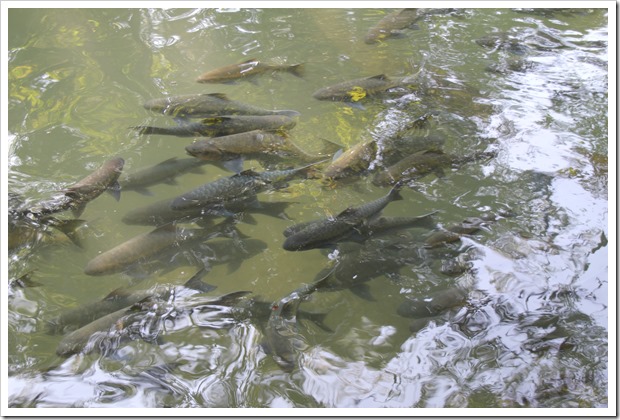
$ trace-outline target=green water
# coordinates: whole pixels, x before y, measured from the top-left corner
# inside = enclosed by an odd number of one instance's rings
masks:
[[[475,150],[495,150],[496,158],[424,177],[384,210],[386,216],[414,216],[436,211],[435,224],[444,227],[487,212],[509,211],[511,215],[460,241],[423,254],[420,264],[404,263],[397,274],[387,273],[366,282],[372,301],[347,290],[317,293],[299,308],[324,314],[329,331],[300,319],[297,333],[305,344],[292,373],[284,372],[261,346],[265,333],[253,319],[218,320],[198,311],[164,319],[158,341],[124,341],[112,355],[88,354],[59,359],[54,352],[63,335],[48,335],[46,324],[67,309],[101,299],[117,288],[130,285],[137,291],[158,285],[181,285],[198,270],[184,265],[137,280],[123,273],[91,278],[82,272],[92,257],[152,228],[123,224],[122,217],[131,209],[178,195],[230,173],[208,164],[203,172],[180,175],[176,184],[153,185],[151,197],[125,190],[118,202],[106,193],[89,203],[83,215],[83,249],[58,234],[41,244],[12,251],[8,257],[9,282],[29,272],[37,287],[8,287],[8,402],[12,407],[393,407],[531,407],[594,408],[608,406],[608,201],[607,188],[608,18],[606,9],[561,10],[550,12],[502,9],[462,9],[428,16],[396,38],[372,45],[363,43],[367,30],[392,9],[229,9],[9,9],[8,48],[8,190],[33,201],[47,199],[55,192],[78,181],[116,155],[125,158],[124,173],[185,155],[184,147],[194,140],[161,135],[141,136],[128,128],[137,125],[175,125],[171,119],[142,108],[147,99],[190,93],[224,93],[233,99],[269,109],[294,109],[302,114],[289,136],[308,151],[320,151],[326,139],[346,147],[393,132],[403,122],[431,111],[436,115],[420,136],[437,135],[445,139],[444,151],[459,155]],[[273,303],[310,281],[336,257],[319,250],[289,252],[282,249],[283,230],[292,224],[331,215],[385,195],[389,188],[372,185],[372,176],[358,176],[336,184],[295,180],[286,189],[259,194],[261,201],[289,201],[288,219],[255,214],[256,224],[238,223],[241,233],[266,242],[267,250],[242,262],[234,272],[225,265],[214,265],[204,280],[216,286],[212,297],[244,289]],[[399,77],[418,73],[425,87],[403,99],[389,98],[364,103],[364,109],[314,99],[311,94],[319,88],[352,79],[382,74]],[[286,73],[233,84],[201,85],[194,81],[204,71],[250,59],[305,65],[303,79]],[[424,321],[401,317],[395,310],[407,298],[443,291],[457,284],[469,290],[467,301]],[[474,40],[504,32],[528,49],[522,55],[478,45]],[[441,263],[457,258],[470,261],[471,269],[455,277],[441,273]],[[487,66],[523,59],[524,71],[490,72]],[[259,162],[248,160],[243,168],[262,170]],[[415,229],[421,244],[429,230]]]

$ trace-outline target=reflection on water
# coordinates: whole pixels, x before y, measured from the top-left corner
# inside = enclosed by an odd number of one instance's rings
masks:
[[[382,407],[405,408],[418,407],[608,407],[608,124],[608,17],[605,9],[419,9],[413,21],[384,29],[378,43],[368,42],[367,32],[394,9],[169,9],[11,9],[8,43],[8,186],[15,244],[8,255],[8,385],[10,407]],[[267,178],[266,171],[301,166],[298,160],[267,162],[237,148],[228,165],[211,161],[194,168],[184,150],[195,137],[140,133],[128,127],[145,126],[188,130],[187,121],[142,106],[148,101],[169,96],[205,93],[251,105],[258,110],[296,110],[285,139],[313,156],[330,158],[316,171],[285,181]],[[42,220],[22,211],[61,193],[117,155],[124,159],[123,176],[160,164],[138,187],[121,189],[120,201],[105,193],[92,198],[69,232],[70,211]],[[139,215],[218,178],[235,182],[234,165],[255,182],[253,195],[244,189],[239,200],[185,215],[182,225],[204,235],[187,247],[169,228],[152,229],[170,215]],[[195,83],[201,73],[250,60],[285,67],[303,63],[303,74],[268,71],[250,79],[235,73],[233,83]],[[381,170],[409,161],[398,201],[372,211],[363,206],[387,195],[389,188],[373,181]],[[129,264],[95,278],[83,270],[96,256],[131,240],[122,251]],[[284,230],[292,227],[323,236],[326,249],[283,250]],[[104,325],[57,325],[66,314],[97,309],[116,315]],[[336,89],[350,79],[355,84],[320,101],[312,95],[322,88]],[[58,345],[74,337],[77,354],[57,356]],[[221,122],[201,115],[192,121],[210,129]],[[224,229],[216,223],[233,214],[233,227]],[[201,266],[209,269],[203,279],[194,278]],[[462,159],[475,153],[486,153],[484,159]],[[180,170],[171,163],[182,161],[190,166]],[[220,194],[232,194],[233,183]]]

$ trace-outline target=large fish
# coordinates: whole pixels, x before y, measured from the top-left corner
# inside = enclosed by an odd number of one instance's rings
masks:
[[[103,316],[64,336],[57,347],[56,352],[59,356],[66,357],[79,353],[87,354],[96,351],[106,354],[111,351],[115,350],[123,339],[135,338],[136,334],[131,332],[139,328],[139,337],[143,339],[147,338],[151,340],[157,339],[163,322],[168,315],[176,310],[180,311],[192,309],[186,305],[171,308],[167,308],[165,304],[160,305],[161,300],[154,297],[148,297],[129,306]],[[238,299],[248,294],[248,291],[230,293],[219,297],[202,297],[198,303],[193,305],[229,306],[236,303]],[[155,316],[155,321],[150,326],[149,331],[142,333],[144,320],[148,316]]]
[[[217,116],[205,118],[198,122],[179,121],[181,125],[168,127],[141,126],[131,127],[141,134],[150,134],[171,135],[181,137],[214,137],[235,134],[255,130],[262,130],[271,131],[286,130],[294,127],[297,122],[295,118],[285,115],[266,115],[262,116],[246,115],[231,116]]]
[[[37,217],[29,217],[29,213],[27,206],[19,195],[9,192],[8,209],[8,250],[12,251],[23,246],[33,246],[37,244],[41,241],[46,241],[51,235],[47,227],[53,228],[63,233],[75,244],[81,247],[82,246],[80,238],[77,233],[77,229],[86,221],[78,219],[65,220],[58,219],[50,215],[44,215]]]
[[[397,308],[397,312],[400,316],[410,318],[426,318],[436,316],[448,309],[458,306],[462,306],[466,303],[468,296],[468,291],[458,286],[454,286],[449,288],[437,291],[425,296],[408,298]]]
[[[412,25],[422,17],[415,8],[406,8],[397,10],[388,14],[377,22],[374,26],[369,29],[364,39],[366,44],[373,44],[391,37],[396,37],[403,34],[400,30],[412,27]]]
[[[331,163],[324,168],[322,172],[323,178],[330,180],[337,180],[361,173],[369,168],[371,162],[375,159],[377,152],[377,143],[374,139],[358,143],[349,149],[341,153],[336,154]]]
[[[213,205],[219,205],[227,202],[240,200],[255,196],[257,193],[269,188],[277,189],[286,185],[286,182],[297,177],[302,176],[308,177],[317,172],[313,164],[302,167],[288,170],[274,171],[256,172],[252,170],[247,170],[229,177],[225,177],[203,185],[174,199],[171,204],[171,209],[176,210],[186,210],[191,208],[202,207]]]
[[[314,99],[351,103],[356,103],[365,99],[385,94],[390,88],[414,86],[416,83],[416,76],[411,76],[396,78],[389,77],[384,74],[379,75],[351,80],[325,87],[318,90],[313,93]]]
[[[209,226],[215,217],[240,217],[241,221],[251,224],[257,224],[251,214],[258,213],[273,217],[286,219],[286,209],[292,202],[279,202],[259,201],[255,195],[240,200],[230,201],[203,207],[194,207],[183,210],[171,210],[171,204],[174,198],[161,200],[146,206],[133,209],[126,213],[122,219],[124,223],[132,225],[153,225],[158,226],[173,222],[194,222],[201,226]]]
[[[135,265],[148,260],[165,249],[181,243],[203,241],[230,232],[234,227],[226,220],[216,226],[206,229],[191,229],[181,228],[171,224],[161,226],[147,233],[136,236],[98,255],[89,261],[84,270],[85,274],[93,276],[101,276],[125,271]]]
[[[349,207],[336,216],[318,220],[308,223],[304,223],[303,228],[298,231],[293,225],[292,229],[296,232],[286,238],[283,244],[284,249],[290,251],[299,251],[325,247],[332,247],[338,242],[343,240],[355,234],[357,229],[363,224],[381,212],[390,202],[403,199],[399,192],[400,187],[398,184],[385,196],[357,207]]]
[[[207,94],[197,94],[179,95],[149,100],[143,105],[146,109],[158,112],[175,117],[181,117],[204,118],[212,116],[241,115],[252,115],[256,116],[273,115],[286,115],[291,117],[299,115],[299,112],[291,110],[269,110],[237,101],[231,100],[224,94],[220,93],[209,93]]]
[[[435,173],[439,177],[444,177],[444,168],[460,165],[465,163],[483,159],[489,159],[495,156],[496,152],[478,152],[462,156],[450,154],[445,154],[439,151],[421,151],[413,154],[401,160],[382,171],[375,174],[373,183],[378,186],[383,186],[393,184],[402,181],[406,182],[421,178],[431,173]]]
[[[132,190],[147,195],[151,194],[147,187],[161,183],[176,185],[175,178],[184,173],[203,173],[201,166],[208,164],[204,160],[189,158],[179,159],[174,157],[149,167],[140,169],[133,172],[124,174],[119,181],[122,190]]]
[[[292,65],[270,64],[264,63],[255,59],[251,59],[240,63],[222,67],[207,72],[199,76],[196,80],[199,83],[234,83],[240,80],[252,80],[255,76],[268,73],[271,74],[278,72],[287,72],[299,77],[303,77],[304,67],[303,63]]]
[[[293,143],[283,131],[277,132],[257,130],[224,136],[200,139],[189,145],[185,149],[189,154],[203,160],[210,161],[229,161],[243,158],[254,159],[262,161],[277,158],[293,158],[305,162],[314,162],[322,157],[313,155],[306,152]]]
[[[432,221],[432,216],[438,211],[435,211],[424,215],[413,217],[388,217],[384,216],[372,218],[355,229],[351,235],[343,239],[343,241],[359,242],[363,242],[373,237],[382,236],[414,227],[431,229],[436,226]],[[315,220],[310,222],[300,223],[289,227],[283,231],[284,236],[288,237],[300,231],[316,222]]]
[[[397,275],[404,266],[411,265],[420,265],[426,262],[422,252],[418,252],[420,245],[420,240],[414,235],[395,235],[387,238],[372,238],[359,247],[351,250],[339,245],[338,250],[338,257],[333,267],[326,268],[317,274],[316,280],[326,279],[319,286],[317,292],[331,292],[343,290],[349,290],[358,296],[369,301],[375,301],[366,283],[378,277]]]
[[[120,187],[118,183],[118,179],[122,171],[124,164],[124,159],[117,157],[105,162],[102,166],[86,177],[78,182],[62,190],[62,195],[53,198],[25,211],[36,217],[38,217],[71,209],[75,217],[79,217],[88,203],[93,200],[106,191],[110,193],[118,200],[120,197]]]
[[[327,279],[323,278],[311,284],[306,284],[297,289],[290,294],[272,305],[272,311],[265,327],[266,351],[271,354],[278,365],[286,372],[290,372],[295,368],[297,363],[298,353],[307,346],[298,330],[297,317],[300,303],[316,290],[320,288],[322,284]]]
[[[130,290],[122,288],[114,290],[101,300],[85,304],[65,311],[48,324],[48,333],[52,334],[61,333],[67,330],[74,330],[81,327],[102,317],[132,305],[147,298],[156,296],[161,299],[167,300],[172,290],[172,287],[159,286],[158,287],[145,290]],[[217,287],[201,281],[207,271],[205,268],[200,268],[184,285],[185,288],[191,289],[202,293],[206,293],[215,289]]]

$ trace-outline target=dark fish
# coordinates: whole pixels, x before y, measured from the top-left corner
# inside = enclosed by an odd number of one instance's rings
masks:
[[[82,213],[87,203],[93,200],[106,191],[112,194],[117,200],[120,199],[120,187],[117,181],[122,171],[124,164],[124,159],[117,157],[106,162],[98,169],[82,180],[62,190],[62,195],[41,203],[36,207],[28,209],[27,212],[37,217],[71,209],[75,217],[79,217]]]
[[[136,264],[149,259],[166,249],[182,243],[203,241],[219,235],[233,228],[230,221],[225,220],[218,225],[207,229],[190,229],[180,228],[172,224],[160,226],[150,232],[136,236],[97,256],[89,261],[84,270],[85,274],[95,276],[105,275],[125,271]]]
[[[508,33],[502,32],[504,33],[492,34],[475,40],[476,44],[494,51],[499,50],[507,51],[513,54],[521,56],[529,52],[530,48],[520,40],[515,38],[511,38]]]
[[[268,115],[264,116],[242,115],[236,116],[218,116],[205,118],[198,122],[179,121],[182,125],[169,127],[137,126],[132,128],[136,130],[141,134],[149,134],[172,135],[180,137],[214,137],[235,134],[255,130],[262,130],[271,131],[286,130],[292,128],[297,124],[296,119],[286,115]]]
[[[313,162],[322,157],[312,155],[306,152],[293,143],[285,132],[275,132],[259,130],[245,132],[224,136],[202,139],[196,141],[185,148],[188,154],[207,161],[226,161],[244,158],[260,160],[271,159],[276,157],[285,158],[294,158],[306,162]]]
[[[268,73],[272,74],[278,72],[287,72],[299,77],[303,77],[304,69],[303,64],[288,65],[270,64],[266,64],[255,59],[251,59],[241,63],[222,67],[207,72],[198,77],[196,81],[199,83],[233,83],[241,79],[250,79],[258,75]]]
[[[283,245],[284,249],[290,251],[298,251],[324,247],[330,247],[340,241],[344,240],[354,234],[359,226],[378,214],[391,202],[395,200],[401,200],[402,198],[399,192],[400,186],[395,186],[388,194],[381,198],[357,207],[349,207],[336,216],[318,220],[304,224],[302,229],[298,230],[293,226],[295,233],[287,237]]]
[[[478,152],[463,156],[459,156],[436,151],[421,151],[413,154],[388,167],[384,170],[375,174],[373,184],[380,186],[390,185],[400,181],[409,181],[421,178],[431,173],[435,174],[439,177],[445,177],[444,168],[455,166],[474,161],[484,159],[489,159],[497,155],[493,152]]]
[[[265,328],[266,349],[272,356],[278,365],[286,372],[291,372],[297,364],[298,352],[307,346],[298,330],[297,316],[300,303],[321,286],[325,279],[323,278],[311,284],[304,285],[297,289],[287,296],[272,305],[272,310]]]
[[[492,215],[493,219],[481,218],[477,217],[467,218],[461,223],[452,225],[444,229],[440,229],[430,235],[425,241],[425,246],[428,248],[435,248],[444,245],[444,244],[459,241],[462,236],[465,235],[474,233],[478,231],[487,224],[496,219]]]
[[[149,187],[159,183],[176,184],[175,178],[180,175],[187,172],[198,173],[204,173],[200,167],[208,163],[205,161],[193,158],[188,158],[180,159],[173,157],[150,167],[144,168],[131,173],[126,173],[119,181],[122,190],[133,190],[146,195],[150,195]]]
[[[398,274],[403,267],[410,265],[420,265],[426,261],[419,250],[420,246],[418,238],[408,236],[391,236],[385,239],[372,238],[366,242],[362,246],[352,250],[346,250],[342,246],[338,246],[338,257],[333,267],[324,269],[316,275],[317,280],[324,279],[317,289],[318,292],[331,292],[343,290],[349,290],[361,298],[370,301],[375,301],[366,283],[378,277],[385,276],[390,277]]]
[[[418,14],[418,9],[412,8],[405,9],[400,9],[390,13],[378,21],[376,25],[369,29],[365,37],[365,43],[372,44],[388,38],[398,36],[402,34],[400,30],[411,27],[415,22],[419,20],[422,16]]]
[[[47,228],[50,227],[60,231],[76,245],[82,247],[81,239],[77,232],[80,227],[85,223],[85,220],[77,219],[66,220],[58,219],[52,216],[44,216],[34,219],[22,217],[18,219],[12,219],[9,215],[8,230],[8,246],[9,252],[24,246],[33,246],[42,241],[47,242],[51,235]]]
[[[125,224],[158,226],[173,222],[193,222],[203,227],[210,226],[214,217],[239,217],[240,221],[251,224],[257,224],[251,215],[256,213],[263,214],[268,216],[287,219],[286,210],[292,203],[288,202],[281,202],[259,201],[255,195],[247,198],[203,207],[195,207],[184,210],[174,210],[170,207],[174,198],[161,200],[146,206],[134,209],[125,214],[122,220]]]
[[[335,155],[333,161],[322,170],[323,178],[330,180],[338,180],[352,175],[356,175],[368,169],[371,162],[375,159],[377,151],[377,144],[375,140],[372,140],[358,143],[343,153]]]
[[[64,357],[79,353],[87,354],[97,350],[105,354],[115,349],[123,339],[132,339],[136,337],[152,340],[157,338],[162,323],[170,312],[166,305],[159,305],[157,298],[147,297],[141,301],[99,318],[64,336],[56,350],[57,355]],[[219,297],[203,297],[199,303],[201,305],[207,305],[222,306],[235,304],[239,298],[248,294],[248,291],[230,293]],[[151,315],[155,311],[156,322],[150,329],[155,330],[142,333],[142,323],[147,314]],[[185,305],[175,309],[180,311],[192,308]],[[139,330],[139,335],[132,331]]]
[[[456,286],[440,290],[429,295],[407,299],[397,308],[397,312],[400,316],[410,318],[425,318],[439,315],[442,312],[451,308],[464,305],[467,302],[468,292],[461,287]]]
[[[208,94],[195,94],[171,96],[165,98],[153,99],[148,101],[143,105],[146,109],[158,112],[175,117],[183,117],[202,118],[214,116],[239,115],[252,115],[256,116],[271,115],[284,115],[292,117],[299,115],[299,112],[291,110],[269,110],[237,101],[231,100],[224,94],[220,93],[210,93]]]
[[[59,356],[65,357],[82,352],[89,353],[99,348],[102,341],[109,336],[109,338],[119,335],[123,327],[123,318],[146,313],[149,309],[149,298],[134,304],[103,316],[64,336],[58,345],[55,353]],[[99,335],[94,337],[95,333]]]
[[[104,316],[130,306],[140,301],[150,298],[157,298],[167,300],[172,291],[172,287],[158,287],[146,290],[133,291],[125,289],[119,289],[115,290],[99,301],[89,303],[63,312],[60,316],[49,322],[48,329],[48,333],[53,334],[60,333],[68,329],[73,330],[79,328]],[[197,271],[184,285],[184,287],[204,293],[214,290],[217,287],[206,283],[201,280],[208,271],[204,268]]]
[[[319,89],[312,94],[314,98],[320,100],[325,100],[352,103],[356,103],[365,99],[383,94],[391,88],[400,87],[405,87],[416,84],[416,76],[411,76],[400,78],[391,78],[383,74],[374,76],[356,79],[340,83]]]
[[[269,188],[277,189],[286,185],[285,183],[290,180],[300,176],[312,176],[316,170],[313,164],[303,167],[289,170],[256,172],[252,170],[247,170],[238,174],[228,177],[221,178],[217,180],[203,185],[174,199],[171,204],[171,209],[176,210],[185,210],[198,207],[206,207],[212,205],[220,205],[224,203],[254,197],[257,193]]]

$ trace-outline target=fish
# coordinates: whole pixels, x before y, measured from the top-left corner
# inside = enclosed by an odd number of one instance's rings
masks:
[[[296,118],[285,115],[265,115],[261,116],[247,115],[217,116],[205,118],[198,122],[191,122],[181,119],[176,119],[181,125],[168,127],[142,126],[130,127],[142,135],[148,134],[171,135],[179,137],[214,137],[235,134],[255,130],[263,130],[270,131],[287,130],[293,128],[297,123]]]
[[[259,192],[263,191],[269,188],[278,189],[286,185],[287,181],[300,176],[308,177],[313,175],[316,171],[315,165],[319,163],[317,163],[306,166],[287,170],[256,172],[253,170],[247,170],[229,177],[224,177],[205,184],[180,196],[176,197],[172,202],[170,208],[174,210],[186,210],[191,208],[202,207],[213,205],[220,205],[227,202],[236,201],[254,196]]]
[[[118,180],[122,191],[132,190],[145,195],[152,195],[147,187],[161,183],[176,185],[175,177],[188,172],[195,173],[204,173],[201,167],[208,163],[203,160],[192,158],[179,159],[174,157],[152,166],[140,169],[130,173],[125,174]]]
[[[71,209],[76,218],[80,216],[88,203],[107,191],[118,201],[120,198],[120,187],[118,179],[123,169],[124,163],[124,158],[117,157],[105,162],[102,166],[86,177],[74,184],[62,190],[61,195],[40,203],[34,207],[22,211],[34,217],[39,217]]]
[[[255,76],[268,73],[273,74],[277,72],[286,72],[298,77],[302,78],[304,74],[304,63],[291,65],[273,64],[268,64],[255,59],[250,59],[240,63],[222,67],[204,73],[197,78],[195,82],[202,83],[222,83],[229,84],[234,83],[240,80],[249,80],[254,78]]]
[[[72,243],[83,249],[83,245],[77,230],[87,222],[81,219],[73,219],[65,220],[56,218],[48,215],[49,216],[42,216],[37,219],[30,219],[26,218],[12,219],[9,215],[8,230],[8,250],[13,251],[25,246],[33,246],[42,241],[47,242],[51,237],[51,233],[48,229],[48,226],[63,233]]]
[[[356,103],[365,99],[378,96],[393,88],[402,87],[415,86],[417,78],[413,76],[394,78],[389,77],[384,74],[380,74],[374,76],[356,79],[347,81],[322,88],[314,92],[312,96],[317,100],[343,102],[348,103]]]
[[[300,303],[307,298],[315,291],[320,288],[325,279],[325,277],[310,284],[305,284],[272,305],[272,311],[267,322],[265,329],[265,343],[264,347],[267,353],[270,353],[276,363],[286,372],[292,372],[297,364],[298,356],[298,352],[307,346],[298,330],[297,316]]]
[[[158,226],[173,222],[193,222],[203,227],[211,226],[212,218],[219,217],[240,217],[240,221],[251,224],[257,224],[251,215],[256,213],[274,217],[287,219],[286,210],[292,203],[286,202],[259,201],[256,196],[251,196],[245,199],[233,201],[202,207],[194,207],[183,210],[173,210],[170,206],[174,198],[164,199],[143,207],[133,209],[126,213],[122,219],[123,223],[131,225],[153,225]]]
[[[209,93],[205,94],[195,94],[168,96],[168,97],[149,100],[143,105],[146,109],[174,117],[199,118],[203,118],[215,116],[244,115],[264,116],[267,115],[282,115],[293,117],[300,115],[299,112],[292,110],[270,110],[233,100],[229,99],[226,94],[220,93]]]
[[[436,316],[444,311],[457,306],[461,306],[466,303],[468,296],[468,292],[463,288],[458,286],[454,286],[446,289],[440,290],[424,296],[408,298],[398,306],[396,311],[398,315],[408,318],[424,318]]]
[[[185,148],[186,152],[190,155],[206,161],[226,161],[246,158],[262,161],[277,158],[293,158],[306,162],[314,162],[322,157],[312,155],[301,149],[290,140],[286,132],[282,131],[277,132],[260,130],[253,130],[246,132],[210,138],[199,139]]]
[[[156,298],[167,300],[172,292],[173,287],[161,286],[145,290],[130,290],[123,288],[116,289],[99,301],[91,302],[65,311],[53,320],[48,322],[47,331],[50,334],[56,334],[71,330],[77,329],[104,316],[149,298]],[[207,271],[203,266],[182,286],[202,293],[206,293],[216,289],[216,287],[201,280],[206,275]]]
[[[431,173],[435,174],[439,177],[446,176],[443,169],[446,167],[457,166],[465,163],[483,159],[489,159],[495,156],[496,152],[478,152],[462,156],[448,154],[438,151],[422,151],[414,153],[381,171],[376,173],[372,181],[374,185],[380,186],[384,186],[396,183],[400,181],[409,181],[421,178]]]
[[[122,339],[132,339],[137,335],[131,331],[136,329],[136,324],[141,324],[145,317],[155,312],[156,324],[153,332],[149,331],[147,338],[142,332],[143,326],[141,325],[139,337],[143,339],[148,338],[152,340],[157,338],[161,324],[171,312],[167,305],[158,305],[158,299],[150,296],[138,302],[101,317],[65,335],[59,343],[56,349],[56,355],[63,357],[68,357],[74,354],[88,354],[95,351],[99,351],[105,354],[116,349]],[[248,291],[240,292],[234,292],[218,297],[204,297],[200,299],[199,305],[232,305],[241,297],[247,295]],[[180,307],[173,307],[176,311],[188,310],[192,308],[184,305]]]
[[[304,224],[302,229],[296,229],[295,225],[291,228],[295,232],[286,238],[283,244],[284,249],[290,251],[300,251],[318,248],[333,247],[337,242],[342,241],[354,234],[357,228],[375,216],[380,212],[391,202],[397,200],[402,200],[400,193],[400,185],[396,185],[385,196],[357,207],[349,207],[334,217],[329,217]]]
[[[364,39],[366,44],[373,44],[384,40],[391,37],[396,37],[402,34],[399,30],[412,27],[415,22],[423,17],[418,13],[418,9],[414,8],[406,8],[397,10],[388,14],[381,19],[372,27],[368,31]]]
[[[375,159],[377,152],[377,144],[375,140],[370,140],[358,143],[349,149],[341,153],[334,155],[333,161],[322,170],[322,177],[327,180],[337,180],[349,177],[363,172],[369,168],[371,162]]]
[[[364,300],[371,301],[377,300],[371,295],[367,283],[378,277],[385,276],[390,277],[398,274],[403,267],[409,265],[420,265],[426,262],[422,253],[418,251],[420,247],[419,240],[414,236],[408,235],[398,236],[392,235],[386,238],[371,238],[359,247],[348,249],[339,244],[337,249],[338,255],[334,265],[321,270],[315,277],[315,281],[323,280],[317,289],[317,293],[348,290]]]
[[[225,220],[219,224],[207,229],[187,229],[178,227],[172,223],[158,227],[151,231],[134,237],[92,258],[86,265],[84,273],[91,276],[99,276],[112,274],[125,271],[133,266],[149,259],[166,249],[183,243],[200,241],[204,241],[214,237],[222,235],[234,228],[229,220]]]
[[[460,223],[452,225],[446,228],[439,229],[426,238],[425,245],[428,248],[436,248],[445,244],[459,241],[462,236],[478,232],[485,225],[495,220],[494,216],[488,216],[492,218],[472,217],[467,218]]]
[[[148,302],[150,297],[142,301],[131,305],[101,317],[64,336],[59,343],[56,349],[56,355],[63,357],[67,357],[81,352],[88,353],[103,347],[100,345],[108,336],[113,337],[119,335],[123,324],[122,319],[133,315],[146,313],[149,308]]]
[[[242,305],[238,305],[235,307],[236,313],[236,318],[240,320],[247,319],[257,323],[261,329],[264,329],[273,310],[273,302],[265,301],[258,298],[245,300]],[[325,319],[328,313],[304,311],[300,309],[296,312],[300,320],[302,319],[310,321],[326,332],[334,333],[334,331],[325,324]]]

